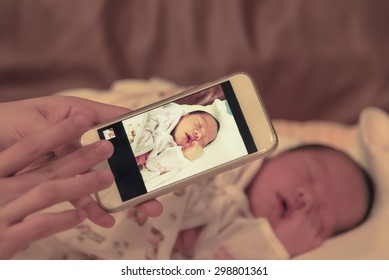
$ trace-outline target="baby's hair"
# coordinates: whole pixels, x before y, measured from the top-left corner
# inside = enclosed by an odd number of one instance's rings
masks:
[[[211,116],[215,121],[217,126],[217,132],[219,132],[220,126],[220,122],[211,114],[205,111],[201,110],[195,110],[190,112],[189,111],[188,115],[199,114],[207,114]]]
[[[364,178],[366,188],[367,192],[367,208],[363,217],[355,227],[360,225],[367,220],[371,213],[373,206],[375,198],[375,190],[376,188],[373,180],[366,170],[346,153],[345,152],[330,146],[319,144],[305,144],[298,146],[285,151],[284,153],[292,152],[294,151],[311,149],[324,150],[329,150],[337,152],[341,154],[350,160],[361,172]]]

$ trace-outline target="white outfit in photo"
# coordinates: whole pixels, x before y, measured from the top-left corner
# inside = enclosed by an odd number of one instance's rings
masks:
[[[155,109],[147,113],[144,125],[137,130],[137,133],[142,133],[136,136],[136,143],[134,152],[135,156],[139,156],[149,152],[147,159],[141,171],[144,181],[146,182],[162,174],[176,170],[181,168],[190,162],[189,160],[185,158],[182,151],[182,147],[177,145],[172,136],[171,133],[178,123],[182,116],[186,115],[186,111],[179,105],[174,103],[170,103],[160,108]]]

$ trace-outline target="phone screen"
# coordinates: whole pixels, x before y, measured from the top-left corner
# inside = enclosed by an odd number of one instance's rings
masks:
[[[175,101],[136,115],[97,130],[100,138],[111,141],[114,146],[114,152],[108,163],[114,175],[117,188],[123,202],[208,170],[258,151],[233,89],[231,82],[227,81],[220,84],[195,93]]]

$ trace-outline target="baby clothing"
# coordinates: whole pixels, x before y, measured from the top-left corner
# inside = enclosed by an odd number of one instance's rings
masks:
[[[131,143],[135,156],[139,156],[148,153],[146,161],[141,169],[141,173],[145,182],[171,171],[177,170],[190,162],[189,160],[185,158],[182,152],[182,147],[177,145],[172,136],[171,133],[178,123],[181,118],[187,113],[179,104],[171,103],[144,114],[143,120],[136,124],[132,123],[125,123],[124,125],[130,140],[135,142]],[[169,174],[172,176],[175,174]]]
[[[180,230],[192,228],[199,226],[203,226],[195,246],[192,258],[195,259],[287,259],[289,255],[280,242],[274,234],[266,218],[255,218],[251,213],[245,189],[249,185],[259,168],[261,161],[257,161],[200,182],[188,188],[188,199]],[[178,254],[173,254],[173,258],[178,258],[183,257]]]

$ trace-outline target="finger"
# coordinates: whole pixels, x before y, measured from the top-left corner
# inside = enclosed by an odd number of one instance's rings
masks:
[[[87,218],[94,223],[102,227],[106,228],[110,228],[114,226],[115,222],[115,221],[114,217],[106,212],[99,206],[95,200],[93,200],[90,196],[86,196],[79,199],[70,202],[78,209],[81,209],[87,213]]]
[[[90,119],[96,124],[112,119],[130,112],[129,108],[120,107],[106,104],[82,98],[70,96],[52,96],[48,97],[36,98],[30,100],[39,110],[43,116],[51,122],[56,123],[70,116],[82,114]]]
[[[113,182],[113,175],[107,171],[100,171],[77,176],[77,177],[45,182],[31,190],[24,195],[15,200],[11,201],[0,209],[0,215],[7,224],[12,224],[23,219],[28,215],[31,214],[60,202],[73,200],[101,190],[110,186]]]
[[[0,259],[7,259],[11,257],[16,253],[31,243],[48,236],[73,228],[80,223],[85,220],[87,214],[82,211],[76,210],[71,210],[62,212],[38,215],[25,220],[8,228],[4,236],[4,240],[8,240],[4,248],[0,251]]]
[[[69,116],[75,116],[81,114],[87,117],[92,121],[94,125],[102,123],[106,121],[111,120],[119,116],[129,113],[131,110],[127,108],[115,106],[94,101],[82,98],[76,97],[67,97],[55,96],[48,100],[50,104],[45,103],[43,104],[39,103],[38,106],[43,107],[43,111],[47,111],[47,108],[53,108],[52,104],[56,102],[58,107],[65,111],[63,111],[62,117]],[[54,150],[57,157],[62,157],[73,152],[80,147],[78,140],[65,145]],[[50,112],[46,112],[46,115],[52,119]],[[61,121],[57,119],[51,120],[55,122]],[[43,100],[46,101],[47,97]]]
[[[59,159],[44,167],[39,171],[47,174],[53,178],[63,178],[76,175],[81,174],[92,169],[93,167],[112,156],[114,148],[111,142],[104,140],[102,140],[84,147],[83,147],[63,158]]]
[[[0,178],[0,208],[4,205],[8,203],[10,201],[16,199],[19,195],[19,194],[18,190],[11,185],[6,181],[8,179]]]
[[[57,122],[64,118],[68,116],[72,116],[80,114],[84,115],[90,119],[95,123],[93,124],[99,124],[130,112],[129,108],[120,107],[102,103],[82,98],[70,96],[53,96],[49,98],[43,98],[39,99],[36,105],[39,106],[40,111],[43,112],[45,116],[53,122]],[[58,112],[53,113],[53,109],[51,108],[55,108]]]
[[[66,156],[67,155],[72,153],[81,148],[82,146],[79,140],[79,139],[72,141],[60,147],[55,149],[54,152],[57,158],[61,158]]]
[[[38,158],[48,153],[54,149],[72,140],[82,134],[90,126],[90,122],[84,117],[79,115],[65,120],[57,124],[51,126],[27,137],[21,140],[0,154],[0,176],[3,177],[9,176],[19,171],[33,162]]]
[[[18,191],[20,193],[24,193],[38,184],[50,180],[72,177],[90,171],[95,166],[112,155],[113,151],[113,145],[108,141],[103,140],[84,147],[65,157],[54,161],[40,168],[14,177],[11,182]]]
[[[99,124],[130,112],[129,108],[120,107],[111,105],[89,100],[76,97],[69,98],[70,105],[72,109],[71,114],[75,113],[76,114],[87,114],[88,117],[93,120],[95,124]]]
[[[157,217],[162,214],[163,210],[163,208],[162,204],[158,201],[154,199],[140,204],[139,205],[135,207],[140,210],[140,211],[148,216],[153,217]]]

